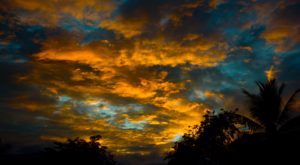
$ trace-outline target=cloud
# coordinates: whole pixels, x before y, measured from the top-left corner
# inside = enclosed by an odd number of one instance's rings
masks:
[[[191,16],[193,11],[198,7],[202,5],[202,1],[197,0],[189,1],[160,1],[156,0],[152,1],[148,0],[142,2],[137,0],[133,0],[131,1],[123,1],[113,12],[118,14],[113,14],[111,18],[104,21],[100,23],[100,27],[106,28],[115,31],[123,36],[127,38],[131,38],[146,33],[151,33],[155,32],[160,31],[170,22],[173,24],[180,24],[182,17]]]
[[[70,61],[80,63],[88,64],[95,68],[102,69],[108,67],[129,67],[144,66],[149,67],[159,65],[166,65],[170,66],[183,65],[188,63],[202,67],[212,67],[217,65],[221,61],[225,59],[226,45],[222,43],[214,46],[204,41],[198,42],[198,45],[195,43],[191,45],[182,45],[179,43],[170,43],[163,41],[154,39],[154,40],[137,41],[133,43],[135,46],[127,48],[127,45],[119,45],[124,48],[120,48],[119,51],[114,50],[112,51],[110,47],[103,46],[101,43],[97,44],[99,51],[93,49],[93,47],[89,47],[79,48],[79,50],[69,50],[73,47],[71,46],[66,50],[56,50],[56,48],[47,49],[44,51],[37,54],[36,57],[40,60],[47,60]]]
[[[264,33],[263,32],[263,36],[267,41],[276,45],[276,51],[279,52],[283,52],[287,50],[289,50],[295,46],[295,44],[299,43],[300,39],[299,27],[300,27],[298,15],[300,14],[299,12],[300,4],[296,2],[289,2],[284,3],[281,3],[273,12],[270,17],[271,17],[268,23],[268,27]]]

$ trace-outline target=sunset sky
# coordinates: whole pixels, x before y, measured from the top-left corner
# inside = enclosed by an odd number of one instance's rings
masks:
[[[165,155],[175,141],[179,139],[190,125],[198,124],[206,111],[223,108],[230,109],[239,108],[244,114],[245,100],[241,91],[244,88],[255,93],[255,80],[265,81],[274,76],[287,84],[286,96],[300,85],[300,0],[277,0],[272,1],[250,0],[241,1],[229,0],[60,0],[0,0],[0,137],[5,140],[19,147],[15,152],[20,152],[51,141],[62,141],[69,137],[73,138],[77,136],[87,138],[91,135],[101,134],[103,138],[102,143],[107,146],[112,153],[125,159],[134,156],[145,157],[145,161],[153,161]]]

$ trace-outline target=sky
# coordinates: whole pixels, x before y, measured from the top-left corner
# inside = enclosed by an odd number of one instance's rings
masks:
[[[87,138],[92,135],[102,134],[102,143],[123,162],[144,161],[145,165],[158,163],[170,148],[187,130],[188,126],[198,124],[207,111],[239,108],[246,116],[245,99],[241,91],[243,88],[255,93],[255,81],[263,81],[276,77],[279,81],[287,84],[285,95],[289,94],[300,86],[300,0],[245,0],[241,1],[231,0],[56,0],[0,0],[0,137],[26,150],[50,141],[63,141],[68,138],[80,137]]]

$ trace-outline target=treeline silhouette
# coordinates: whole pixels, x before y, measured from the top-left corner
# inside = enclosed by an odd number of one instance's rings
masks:
[[[96,165],[115,165],[116,163],[112,154],[109,153],[106,146],[102,146],[99,142],[101,135],[97,135],[95,136],[91,136],[89,141],[87,141],[78,137],[74,139],[69,139],[65,142],[54,142],[55,146],[50,148],[50,147],[46,148],[43,151],[36,153],[17,155],[13,155],[7,154],[10,146],[0,141],[0,164],[7,165],[19,165],[23,164],[36,165],[50,165],[61,164],[65,164]]]
[[[219,112],[209,112],[204,116],[204,120],[198,125],[191,128],[189,132],[184,135],[181,140],[175,143],[173,151],[169,152],[165,159],[167,159],[169,165],[199,164],[200,165],[239,165],[268,164],[299,164],[300,148],[300,116],[291,118],[291,113],[295,104],[295,96],[300,90],[295,91],[285,104],[283,104],[282,93],[284,88],[284,84],[278,86],[274,78],[265,83],[257,82],[259,90],[259,94],[253,94],[244,89],[243,92],[248,98],[250,117],[244,116],[238,113],[238,109],[231,111],[227,111],[223,109]]]
[[[248,106],[249,116],[246,116],[237,109],[233,110],[208,111],[204,116],[204,120],[198,125],[192,126],[188,132],[173,146],[173,151],[168,153],[165,159],[169,165],[242,165],[265,164],[299,164],[300,154],[300,117],[293,114],[296,101],[295,97],[300,90],[296,90],[285,103],[283,103],[282,94],[284,88],[284,84],[278,85],[275,79],[265,82],[256,82],[260,93],[254,94],[245,90],[242,91],[248,99]],[[116,162],[112,154],[108,152],[107,147],[100,144],[101,135],[91,136],[89,141],[80,138],[70,139],[64,142],[55,142],[53,147],[46,148],[41,152],[34,154],[15,155],[7,154],[11,146],[5,143],[0,138],[0,164],[7,165],[27,164],[34,165],[73,164],[94,165],[114,165]]]

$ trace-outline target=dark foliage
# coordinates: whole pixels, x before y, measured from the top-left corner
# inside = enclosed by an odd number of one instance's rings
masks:
[[[282,95],[284,85],[278,87],[275,79],[265,83],[257,82],[259,89],[259,94],[253,94],[245,90],[243,91],[249,98],[251,116],[254,120],[238,114],[237,111],[222,111],[218,114],[210,113],[204,116],[204,121],[198,126],[194,126],[188,133],[184,135],[181,141],[175,143],[174,150],[167,155],[168,165],[183,165],[188,164],[192,165],[196,164],[203,165],[238,165],[243,164],[247,165],[260,164],[299,164],[298,155],[300,147],[300,116],[287,121],[290,117],[289,113],[292,109],[295,102],[295,96],[300,90],[296,90],[288,100],[286,104],[283,104]],[[260,128],[264,128],[265,131],[255,131]]]
[[[107,147],[103,146],[98,142],[102,136],[98,135],[96,136],[91,136],[89,141],[85,141],[84,139],[78,138],[73,139],[69,139],[65,142],[54,142],[55,146],[51,148],[46,148],[45,151],[33,153],[13,154],[8,154],[0,156],[0,165],[18,165],[22,164],[39,165],[52,165],[61,164],[84,165],[115,165],[116,163],[112,155],[107,151]],[[0,145],[1,151],[2,151],[4,145]]]
[[[231,165],[237,165],[244,164],[242,165],[265,164],[282,164],[289,165],[300,164],[299,160],[300,138],[300,131],[291,131],[284,133],[280,133],[275,136],[270,138],[264,133],[258,133],[250,135],[245,135],[229,145],[229,150],[232,151],[227,154]]]
[[[257,120],[260,124],[264,126],[266,134],[269,136],[276,134],[279,128],[289,117],[289,113],[293,108],[295,101],[295,97],[298,92],[300,92],[300,89],[296,90],[288,100],[285,104],[283,103],[282,94],[285,84],[278,86],[274,78],[266,83],[258,82],[256,83],[259,88],[259,94],[253,94],[247,91],[248,90],[243,90],[243,91],[249,99],[250,107],[249,109],[253,118]]]
[[[4,157],[6,155],[10,148],[10,145],[6,143],[3,142],[1,138],[0,139],[0,157]]]
[[[232,111],[222,111],[221,113],[217,114],[210,112],[204,116],[204,119],[199,126],[194,126],[188,133],[184,135],[181,141],[175,143],[174,150],[167,155],[166,159],[170,160],[169,161],[168,165],[194,164],[214,165],[221,164],[225,164],[228,162],[227,157],[229,150],[228,146],[236,139],[241,135],[243,128],[248,128],[247,132],[248,131],[254,130],[259,127],[256,123]]]
[[[51,164],[58,164],[62,163],[71,164],[82,164],[109,165],[113,165],[116,163],[115,162],[112,155],[111,154],[107,152],[107,147],[101,145],[98,141],[99,141],[101,137],[102,136],[99,135],[95,136],[91,136],[89,142],[79,138],[72,139],[68,139],[67,142],[61,143],[63,142],[55,142],[55,147],[51,148],[47,148],[45,154],[45,160]]]

